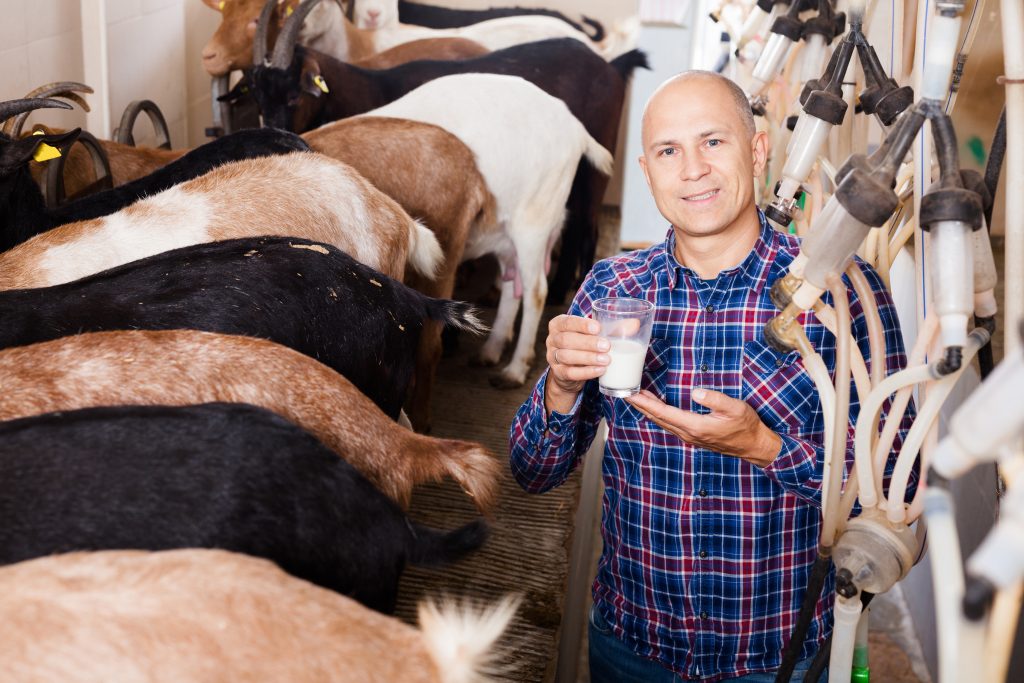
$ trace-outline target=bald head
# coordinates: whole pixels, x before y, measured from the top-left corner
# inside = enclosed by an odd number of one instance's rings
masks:
[[[724,115],[734,115],[747,134],[748,139],[752,139],[757,132],[751,108],[746,94],[735,82],[717,73],[703,70],[689,70],[672,77],[661,84],[651,96],[645,106],[642,121],[642,130],[647,130],[650,110],[668,95],[691,90],[696,93],[707,87],[720,89],[726,96],[730,111]]]

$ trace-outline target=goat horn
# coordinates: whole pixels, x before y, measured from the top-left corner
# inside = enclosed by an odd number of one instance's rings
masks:
[[[257,23],[257,27],[253,43],[253,66],[258,67],[264,64],[267,57],[267,36],[269,23],[273,12],[277,5],[277,0],[267,0],[262,10]]]
[[[5,126],[3,131],[13,138],[20,137],[25,122],[30,114],[30,112],[26,112],[18,115],[9,121]],[[80,96],[73,92],[59,92],[49,96],[50,97],[66,99],[79,105],[85,112],[89,112],[90,108],[87,102]],[[39,97],[48,97],[46,96],[36,96]]]
[[[25,98],[46,98],[58,94],[76,92],[82,92],[91,94],[95,91],[87,85],[77,82],[65,81],[67,82],[55,82],[44,85],[37,88],[25,95]]]
[[[49,99],[30,98],[8,101],[4,102],[0,102],[0,121],[5,121],[10,118],[19,114],[43,108],[53,108],[72,109],[72,106],[59,100]]]
[[[305,19],[313,8],[318,4],[319,0],[304,0],[287,20],[276,42],[270,66],[281,69],[287,69],[291,62],[299,31]]]

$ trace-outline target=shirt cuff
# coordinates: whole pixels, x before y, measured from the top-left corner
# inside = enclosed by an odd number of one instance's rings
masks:
[[[546,385],[550,368],[544,372],[538,383],[534,398],[537,410],[541,418],[538,422],[541,429],[537,435],[538,439],[535,443],[541,443],[545,447],[560,445],[566,435],[571,429],[572,423],[576,420],[583,397],[583,391],[579,392],[573,405],[568,412],[564,413],[552,410],[549,416],[545,406]]]
[[[763,468],[764,472],[772,479],[782,486],[789,488],[803,487],[814,475],[817,467],[818,455],[817,449],[810,442],[796,438],[786,434],[779,434],[782,444],[779,454],[770,464]]]

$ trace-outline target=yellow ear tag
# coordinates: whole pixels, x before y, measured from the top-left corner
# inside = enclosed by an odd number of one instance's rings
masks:
[[[226,4],[224,0],[223,0],[219,3],[218,8],[221,12],[222,11],[224,10],[225,4]]]
[[[316,75],[313,79],[314,84],[324,93],[327,94],[330,92],[328,87],[326,83],[321,75]]]
[[[285,11],[285,17],[289,17],[294,13],[294,9],[290,4]]]
[[[43,142],[37,148],[33,155],[33,159],[38,162],[42,163],[62,156],[59,149]],[[35,135],[43,135],[43,131],[37,131],[32,134]]]

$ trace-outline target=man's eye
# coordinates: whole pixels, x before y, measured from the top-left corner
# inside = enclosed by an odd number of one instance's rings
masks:
[[[675,155],[676,150],[673,148],[666,148],[661,151],[661,155],[664,156],[671,156]]]
[[[708,146],[713,148],[718,146],[720,145],[722,141],[718,139],[710,139],[706,142]]]

